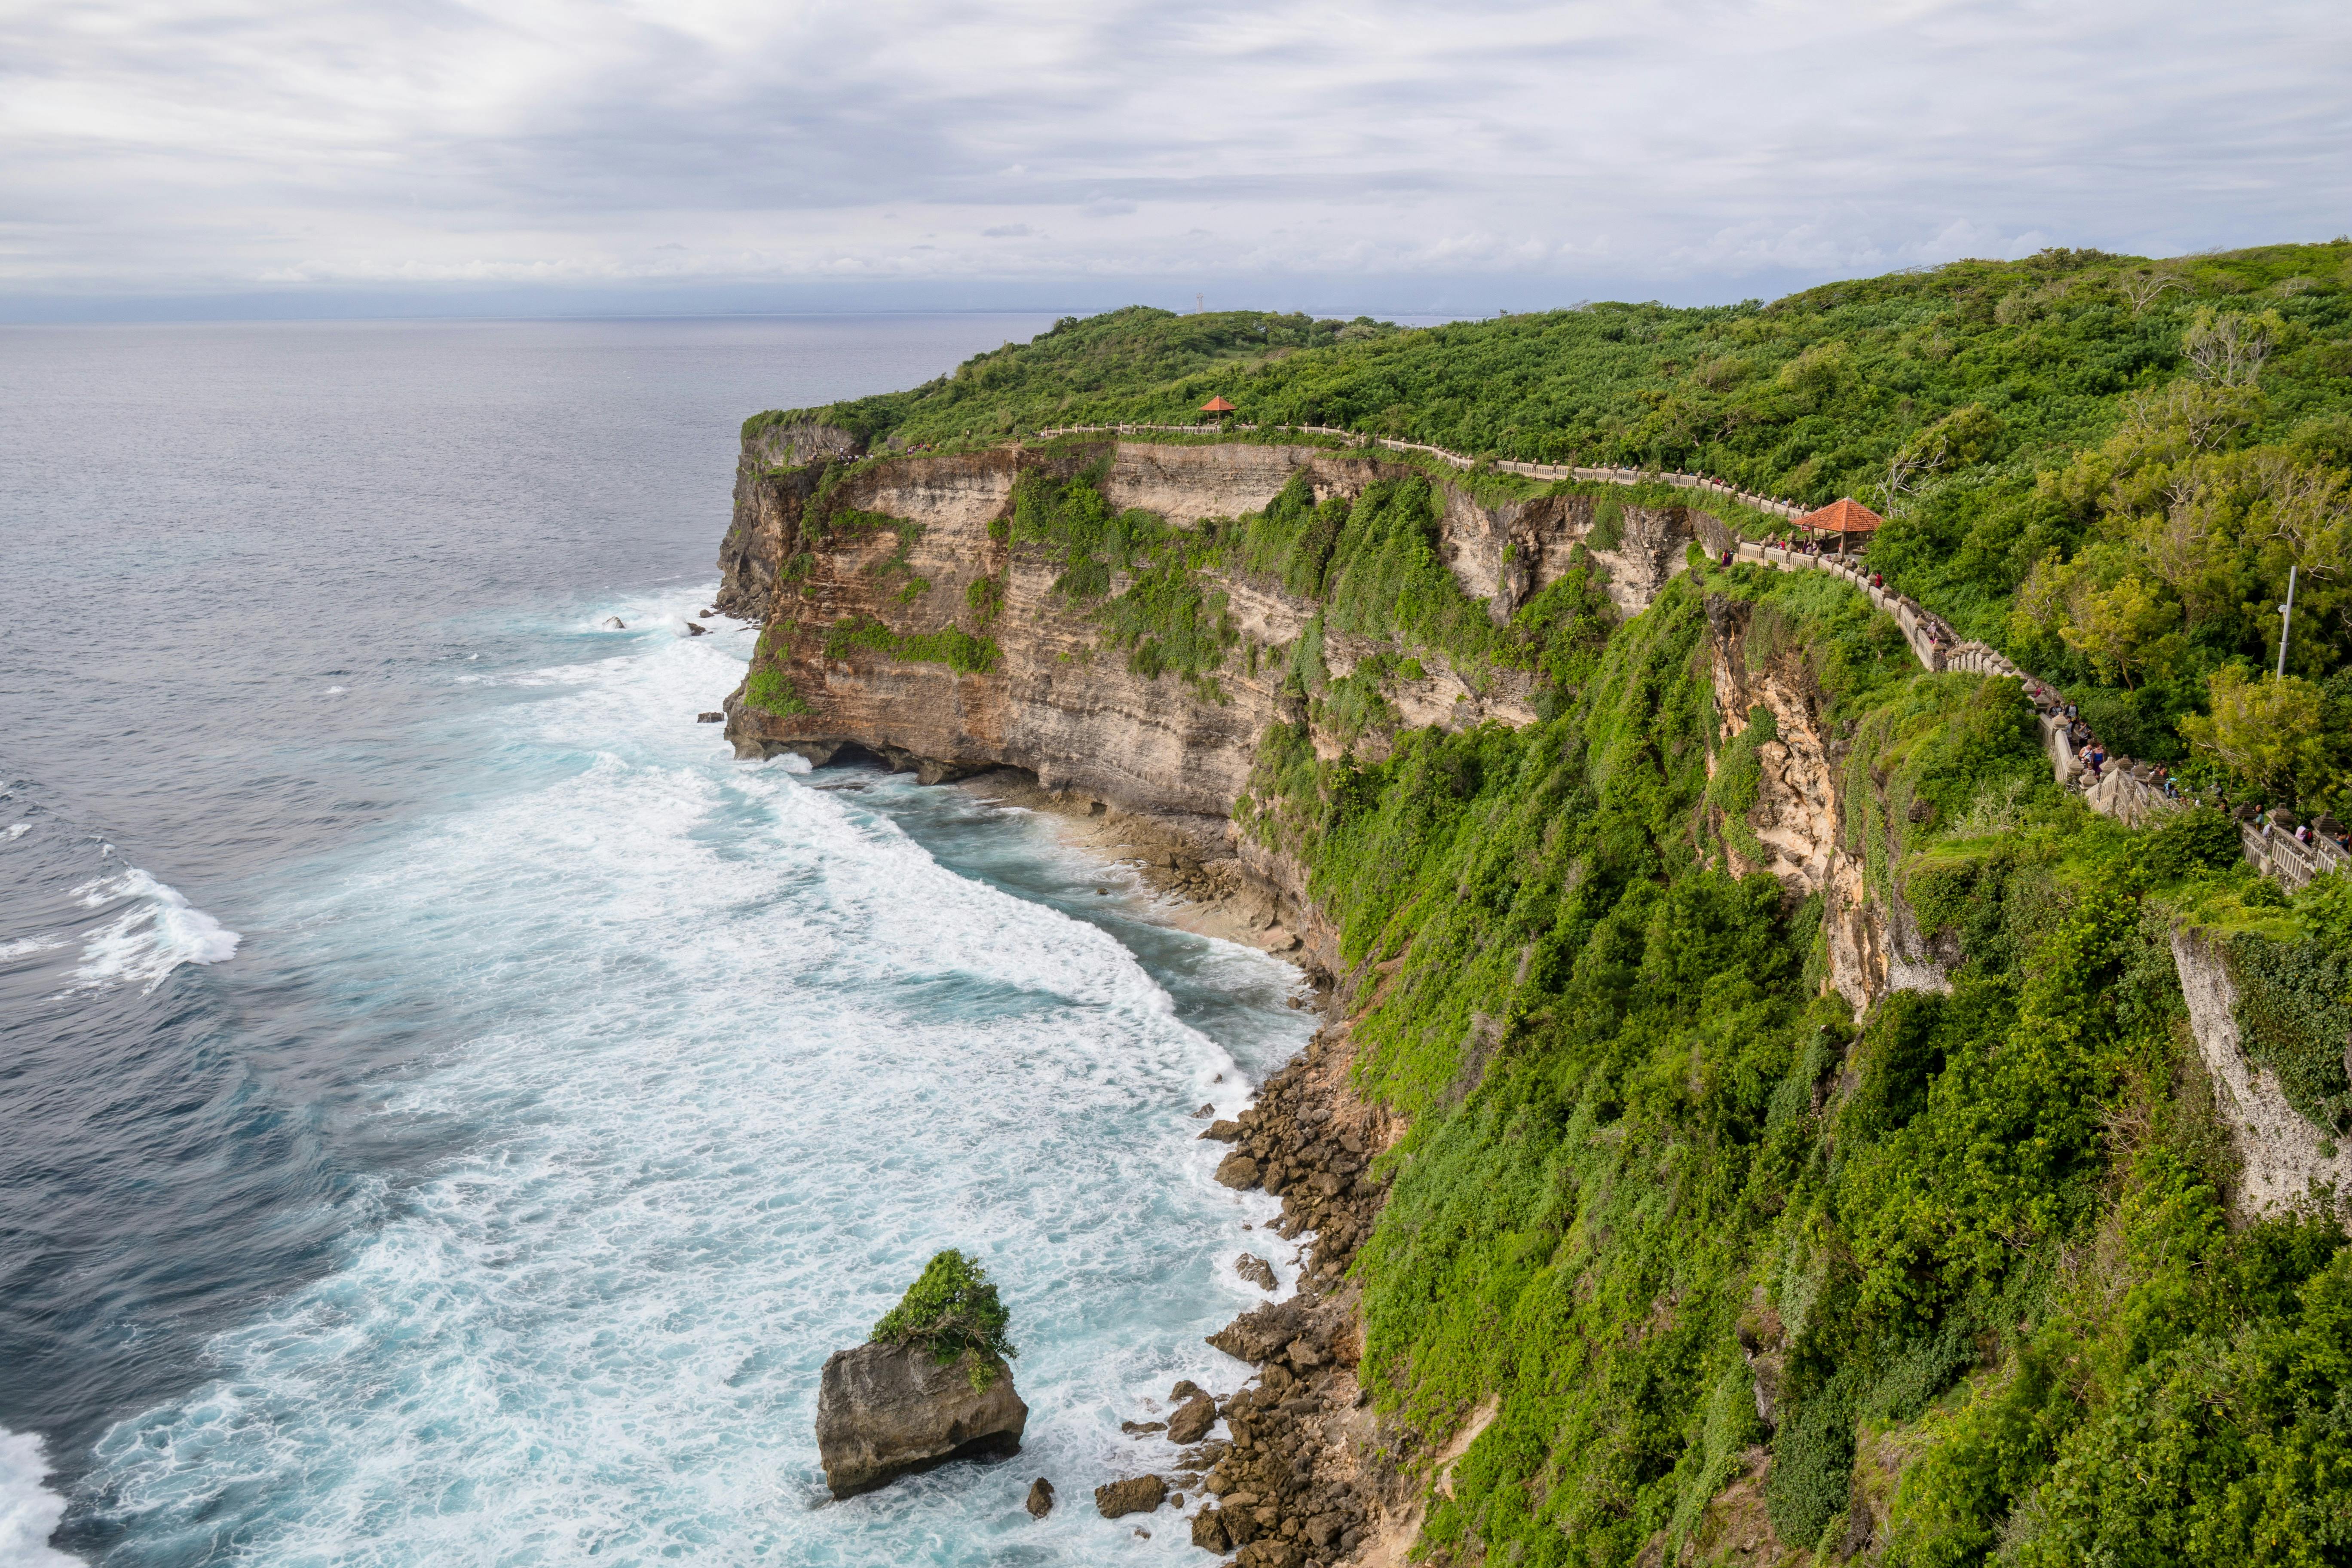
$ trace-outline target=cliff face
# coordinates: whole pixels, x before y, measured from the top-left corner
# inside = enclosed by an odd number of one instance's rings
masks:
[[[1358,495],[1374,480],[1405,472],[1391,463],[1311,447],[1124,444],[1040,454],[1012,450],[772,468],[763,431],[739,468],[734,521],[722,552],[720,608],[766,623],[753,677],[771,670],[790,683],[791,698],[754,702],[740,689],[727,701],[729,735],[742,756],[796,752],[821,764],[856,747],[943,780],[1001,765],[1034,772],[1042,785],[1126,810],[1222,820],[1240,795],[1265,727],[1307,716],[1275,670],[1228,657],[1211,696],[1169,674],[1139,675],[1104,642],[1091,609],[1055,592],[1065,564],[1045,547],[1008,540],[1014,482],[1034,468],[1064,479],[1100,466],[1099,490],[1111,509],[1140,508],[1181,529],[1263,509],[1303,469],[1318,498]],[[1439,548],[1460,584],[1498,620],[1568,571],[1570,552],[1594,527],[1590,499],[1563,496],[1493,508],[1445,487]],[[1475,681],[1424,653],[1422,677],[1396,683],[1392,700],[1403,724],[1461,729],[1493,718],[1521,724],[1534,718],[1526,680],[1506,670]],[[1621,608],[1636,611],[1681,564],[1689,530],[1682,513],[1631,511],[1601,560]],[[1292,645],[1307,630],[1317,606],[1269,581],[1220,574],[1215,582],[1243,647]],[[1323,663],[1342,679],[1381,647],[1334,633],[1321,643]],[[870,628],[863,642],[839,635],[848,624]],[[1318,748],[1336,755],[1339,741],[1318,734]]]
[[[1736,741],[1761,723],[1771,736],[1752,744],[1755,775],[1752,802],[1740,814],[1745,833],[1719,832],[1730,869],[1741,876],[1760,869],[1772,873],[1792,902],[1821,896],[1830,985],[1860,1015],[1894,990],[1948,991],[1947,969],[1958,953],[1935,951],[1898,887],[1876,891],[1870,885],[1856,812],[1885,814],[1888,808],[1865,774],[1859,784],[1849,777],[1848,747],[1827,717],[1828,701],[1802,649],[1767,637],[1756,647],[1750,639],[1752,605],[1719,597],[1709,602],[1709,656],[1722,743]],[[1711,774],[1721,758],[1710,757]]]

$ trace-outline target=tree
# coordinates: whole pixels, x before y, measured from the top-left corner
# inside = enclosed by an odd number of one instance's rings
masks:
[[[2211,307],[2200,307],[2183,337],[2182,352],[2204,379],[2222,386],[2249,386],[2258,383],[2263,363],[2284,334],[2284,323],[2275,311],[2266,311],[2258,317],[2218,314]]]
[[[869,1341],[923,1346],[941,1364],[951,1363],[970,1352],[973,1359],[971,1376],[975,1388],[983,1388],[994,1379],[996,1359],[1014,1359],[1019,1353],[1008,1337],[1009,1315],[982,1266],[957,1249],[937,1253],[898,1304],[874,1325]]]
[[[2186,288],[2180,279],[2169,273],[2138,269],[2119,279],[2117,286],[2130,304],[2136,316],[2142,313],[2165,291]]]
[[[2267,679],[2234,663],[2213,673],[2209,681],[2210,714],[2183,718],[2179,728],[2193,748],[2212,755],[2248,783],[2267,793],[2316,793],[2329,782],[2331,744],[2326,731],[2321,689],[2300,678]]]
[[[2163,644],[2179,615],[2179,606],[2153,594],[2140,576],[2126,575],[2105,591],[2084,586],[2074,597],[2067,621],[2059,629],[2063,641],[2088,658],[2103,680],[2112,677],[2128,688],[2135,684],[2134,676],[2165,661]]]

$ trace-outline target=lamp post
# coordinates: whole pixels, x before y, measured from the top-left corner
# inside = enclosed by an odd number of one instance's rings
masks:
[[[2291,563],[2288,592],[2285,602],[2279,609],[2283,618],[2282,635],[2275,679],[2283,679],[2288,646],[2298,566]]]

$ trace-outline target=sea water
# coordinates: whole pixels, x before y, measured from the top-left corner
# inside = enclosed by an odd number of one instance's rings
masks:
[[[704,618],[740,415],[913,382],[1037,323],[934,317],[866,321],[1,331],[9,577],[0,679],[0,1561],[126,1563],[1093,1563],[1195,1556],[1174,1516],[1101,1520],[1089,1489],[1174,1459],[1119,1424],[1160,1415],[1175,1379],[1229,1389],[1244,1372],[1202,1340],[1259,1294],[1231,1273],[1235,1252],[1267,1252],[1272,1200],[1218,1188],[1197,1110],[1230,1111],[1306,1035],[1291,970],[1251,951],[1179,931],[1133,877],[1066,844],[1055,820],[877,771],[740,763],[697,716],[739,681],[753,629]],[[818,1374],[944,1246],[981,1258],[1012,1310],[1029,1434],[1016,1460],[949,1466],[842,1503],[825,1493],[812,1434]],[[1019,1506],[1034,1475],[1054,1479],[1063,1505],[1040,1523]]]

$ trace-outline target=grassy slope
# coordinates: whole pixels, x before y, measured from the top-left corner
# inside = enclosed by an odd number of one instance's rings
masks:
[[[1080,420],[1186,421],[1210,394],[1223,393],[1253,421],[1317,423],[1425,440],[1471,453],[1698,468],[1765,492],[1819,501],[1851,493],[1895,514],[1874,556],[1897,584],[2075,694],[2111,746],[2161,761],[2188,759],[2179,721],[2207,708],[2207,678],[2223,666],[2267,664],[2290,563],[2303,566],[2294,669],[2319,685],[2326,734],[2352,733],[2352,242],[2161,261],[2063,251],[1830,285],[1772,303],[1691,310],[1610,304],[1411,331],[1244,312],[1184,317],[1138,308],[1063,323],[1028,345],[1008,346],[915,390],[810,411],[877,439],[950,442]],[[2324,744],[2268,786],[2313,808],[2347,801],[2352,753]],[[2263,336],[2268,357],[2242,385],[2190,352],[2216,323]],[[1889,463],[1910,465],[1890,500]]]

